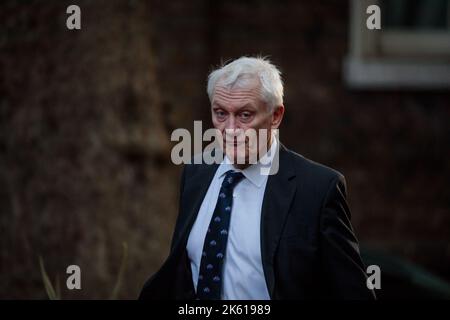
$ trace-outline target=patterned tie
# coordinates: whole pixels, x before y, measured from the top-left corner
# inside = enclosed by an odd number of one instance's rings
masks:
[[[218,300],[221,298],[222,278],[222,268],[226,250],[233,196],[232,195],[234,187],[244,178],[243,173],[230,170],[227,171],[220,190],[216,206],[207,231],[203,248],[197,287],[197,299],[204,300]]]

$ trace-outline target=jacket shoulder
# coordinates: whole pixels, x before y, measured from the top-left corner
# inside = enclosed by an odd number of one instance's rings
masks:
[[[293,151],[289,149],[286,149],[288,155],[299,180],[305,182],[316,185],[323,185],[327,186],[333,181],[339,180],[343,182],[345,181],[344,175],[337,170],[307,158],[304,156]]]

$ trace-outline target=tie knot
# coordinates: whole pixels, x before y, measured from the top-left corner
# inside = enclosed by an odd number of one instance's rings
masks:
[[[222,187],[233,189],[239,181],[241,181],[244,177],[244,175],[240,172],[230,170],[228,171],[227,171],[226,175],[222,184]]]

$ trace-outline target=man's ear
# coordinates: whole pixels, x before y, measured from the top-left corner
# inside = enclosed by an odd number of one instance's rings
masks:
[[[283,118],[284,112],[285,110],[284,105],[278,105],[280,106],[276,106],[272,114],[272,119],[271,128],[273,129],[277,129],[280,125]]]

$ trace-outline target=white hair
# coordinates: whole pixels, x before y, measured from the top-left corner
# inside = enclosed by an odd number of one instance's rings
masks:
[[[211,104],[215,90],[218,84],[230,89],[235,86],[244,87],[249,84],[249,80],[255,79],[259,80],[261,87],[261,99],[273,110],[275,107],[283,104],[283,85],[281,77],[281,73],[267,58],[261,57],[241,57],[228,64],[226,64],[211,72],[208,77],[207,91]]]

